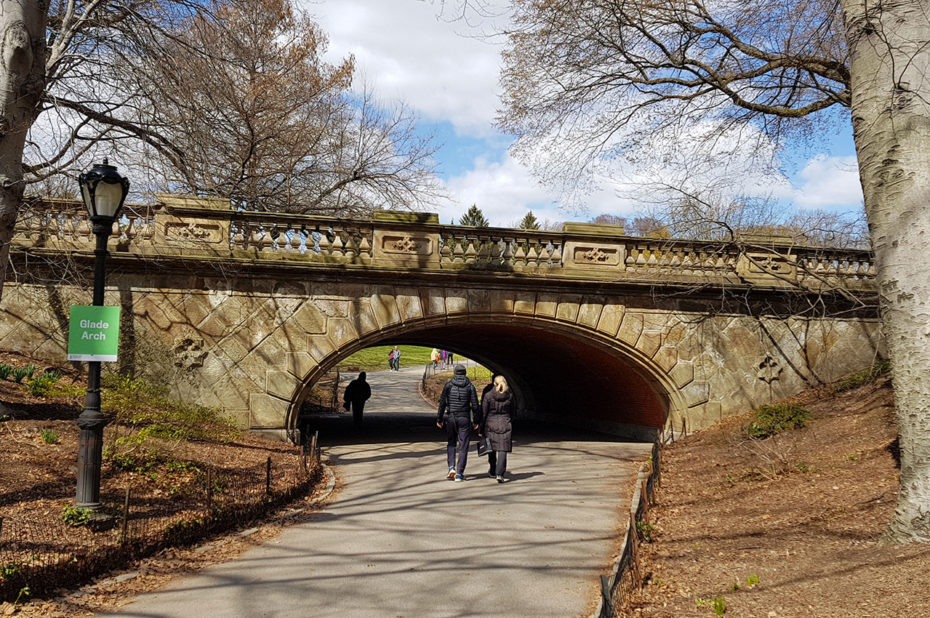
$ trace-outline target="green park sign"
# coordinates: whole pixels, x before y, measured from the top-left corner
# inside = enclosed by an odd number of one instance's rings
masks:
[[[71,305],[68,349],[68,361],[89,361],[112,362],[117,361],[120,314],[120,306],[87,306]]]

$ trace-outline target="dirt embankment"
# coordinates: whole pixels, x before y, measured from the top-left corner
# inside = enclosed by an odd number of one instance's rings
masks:
[[[742,430],[750,416],[732,419],[673,444],[664,451],[663,482],[646,528],[654,541],[642,543],[644,589],[621,614],[677,617],[721,614],[739,616],[930,616],[930,596],[926,591],[926,573],[930,571],[930,545],[884,545],[880,538],[894,511],[899,472],[896,459],[896,430],[890,382],[887,378],[841,394],[834,394],[829,386],[807,392],[797,400],[813,415],[808,425],[764,441],[750,441]]]

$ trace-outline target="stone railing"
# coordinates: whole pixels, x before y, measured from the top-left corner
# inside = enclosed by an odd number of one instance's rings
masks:
[[[863,250],[827,249],[797,246],[778,238],[745,238],[738,242],[711,242],[630,237],[618,226],[566,223],[561,231],[537,231],[440,225],[436,214],[379,210],[369,221],[320,216],[231,211],[228,201],[164,195],[155,206],[128,205],[113,233],[111,251],[131,254],[281,262],[498,274],[513,274],[580,279],[647,281],[689,284],[747,284],[764,287],[817,289],[836,288],[866,292],[875,290],[875,267],[871,253]],[[13,241],[17,247],[65,251],[90,251],[94,243],[89,217],[79,202],[58,200],[25,210],[17,225]]]

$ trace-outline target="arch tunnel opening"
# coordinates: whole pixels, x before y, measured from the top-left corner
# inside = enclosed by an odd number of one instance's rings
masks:
[[[445,320],[440,324],[406,325],[393,332],[379,333],[333,353],[305,381],[303,390],[295,399],[294,412],[299,410],[299,402],[322,375],[357,350],[376,345],[413,345],[451,350],[457,358],[471,358],[494,372],[505,375],[518,398],[517,420],[521,422],[543,421],[550,424],[595,431],[634,440],[651,440],[663,425],[670,411],[669,393],[643,362],[618,346],[616,340],[601,339],[590,333],[536,320],[520,324],[509,315],[507,320],[483,319]]]

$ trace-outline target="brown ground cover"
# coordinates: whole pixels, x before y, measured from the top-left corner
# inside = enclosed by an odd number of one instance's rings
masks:
[[[73,527],[61,519],[66,508],[74,504],[78,434],[75,420],[83,408],[84,378],[69,368],[58,368],[63,374],[57,395],[33,397],[24,385],[0,379],[0,539],[0,584],[20,590],[25,582],[31,589],[19,599],[61,593],[40,589],[48,578],[66,580],[72,557],[94,552],[113,553],[113,547],[140,556],[165,546],[204,536],[194,527],[207,525],[214,529],[247,524],[273,504],[285,502],[313,480],[304,475],[298,447],[244,433],[225,441],[169,441],[164,444],[163,459],[143,469],[121,469],[105,458],[102,470],[101,501],[116,517],[112,528],[94,531],[86,526]],[[131,489],[130,516],[127,529],[131,546],[122,540],[121,513],[127,489]],[[52,566],[45,577],[20,582],[16,572],[27,568]],[[0,362],[19,367],[31,361],[37,365],[37,376],[46,366],[21,356],[0,353]],[[131,433],[127,427],[111,423],[105,430],[104,445],[112,444],[117,436]],[[107,563],[104,558],[87,563],[88,568]],[[44,607],[43,602],[33,602],[31,608]],[[5,604],[2,611],[13,610],[12,604]],[[267,478],[269,459],[271,474]]]
[[[644,587],[619,614],[669,617],[718,615],[765,616],[930,616],[930,598],[926,583],[930,565],[930,545],[885,545],[880,538],[894,511],[898,481],[896,430],[890,381],[886,378],[837,395],[828,385],[808,392],[797,399],[813,416],[808,425],[760,442],[749,440],[743,431],[751,415],[728,419],[714,427],[675,442],[663,451],[662,483],[644,529],[653,541],[641,544]]]

